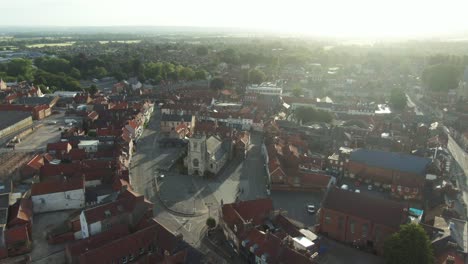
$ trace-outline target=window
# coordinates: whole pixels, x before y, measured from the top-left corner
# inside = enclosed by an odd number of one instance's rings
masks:
[[[193,161],[192,162],[194,167],[198,167],[199,165],[199,160],[197,159],[193,159]]]
[[[194,151],[197,150],[198,145],[197,142],[194,142],[193,145],[193,149]]]
[[[331,220],[331,217],[328,215],[326,215],[325,218],[325,224],[330,224]]]
[[[338,220],[338,230],[342,230],[344,221],[344,217],[342,216],[340,216]]]
[[[375,232],[375,241],[377,244],[380,240],[381,236],[381,231],[379,227],[377,226],[376,225]]]
[[[213,169],[213,164],[210,164],[210,168]]]
[[[353,220],[350,220],[350,230],[351,234],[354,234],[355,232],[355,224]]]
[[[369,227],[367,223],[365,224],[363,224],[362,229],[362,237],[367,237],[368,233],[368,229]]]

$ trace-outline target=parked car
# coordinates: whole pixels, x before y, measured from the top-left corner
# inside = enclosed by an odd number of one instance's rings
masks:
[[[345,184],[344,183],[341,187],[341,189],[345,190],[349,190],[349,186]]]
[[[355,190],[356,193],[360,193],[360,190],[358,189]]]
[[[314,214],[315,212],[315,206],[313,205],[307,205],[307,212],[310,214]]]
[[[368,189],[370,192],[373,188],[373,186],[372,185],[368,185]]]
[[[49,121],[45,124],[52,125],[57,124],[57,121]]]

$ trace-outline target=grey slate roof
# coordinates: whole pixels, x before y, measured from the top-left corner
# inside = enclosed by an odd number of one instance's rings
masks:
[[[182,120],[185,122],[190,122],[192,119],[192,115],[186,115],[168,114],[163,114],[161,118],[161,121],[174,121],[181,122]]]
[[[24,97],[18,98],[15,102],[15,104],[34,105],[50,105],[50,103],[56,98],[54,97],[45,96],[43,97]]]
[[[222,149],[220,147],[222,143],[223,142],[216,137],[212,136],[206,140],[207,151],[210,156],[214,154],[218,149]]]
[[[427,167],[431,163],[430,159],[420,157],[412,155],[400,153],[389,152],[374,150],[357,149],[351,153],[350,157],[350,161],[360,162],[372,167],[376,167],[404,172],[417,174],[424,175]]]
[[[15,124],[29,117],[31,117],[31,114],[26,112],[16,111],[0,111],[0,130],[2,130]]]

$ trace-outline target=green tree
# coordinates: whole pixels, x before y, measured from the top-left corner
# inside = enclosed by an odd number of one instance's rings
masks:
[[[81,73],[78,69],[73,67],[74,68],[71,68],[70,72],[70,76],[76,79],[80,79],[81,77]]]
[[[96,67],[93,72],[92,75],[96,77],[97,78],[102,78],[106,76],[107,76],[108,72],[107,71],[104,67]]]
[[[182,67],[182,66],[177,68],[178,74],[179,79],[186,80],[192,80],[194,78],[195,74],[195,72],[189,67]]]
[[[146,77],[153,80],[157,79],[161,76],[162,70],[162,65],[161,63],[157,63],[151,62],[145,65],[145,67],[144,72]]]
[[[293,88],[292,92],[293,96],[297,97],[301,97],[299,96],[303,95],[303,91],[301,87],[302,86],[297,85]]]
[[[34,64],[39,68],[48,72],[56,74],[61,72],[68,73],[70,70],[70,62],[67,60],[62,58],[52,57],[41,57],[36,59],[35,58]]]
[[[392,235],[384,244],[384,257],[387,264],[399,264],[403,263],[420,264],[430,264],[434,263],[434,255],[432,246],[428,236],[424,230],[420,225],[412,224],[405,224],[407,225],[402,225],[400,231]]]
[[[93,95],[97,93],[98,91],[98,89],[96,85],[92,84],[87,90],[88,90],[89,94]]]
[[[249,73],[249,82],[255,84],[259,84],[265,81],[266,77],[265,73],[262,71],[258,69],[251,69]]]
[[[407,99],[406,95],[402,89],[398,89],[396,88],[391,91],[390,100],[390,104],[393,110],[400,111],[404,110],[406,108],[407,104]]]
[[[435,91],[442,91],[442,92],[457,88],[459,79],[462,72],[462,68],[458,66],[449,64],[438,64],[427,67],[423,72],[422,77],[423,82],[430,90]]]
[[[197,46],[196,53],[199,56],[204,56],[208,54],[208,48],[205,46],[199,46],[198,48]]]
[[[207,75],[206,71],[202,70],[197,70],[196,72],[195,70],[194,79],[199,80],[206,80],[207,76]]]
[[[210,88],[216,90],[220,90],[224,88],[225,86],[224,80],[223,79],[219,77],[217,77],[213,78],[210,82]]]
[[[30,80],[33,78],[33,72],[32,61],[27,59],[14,59],[7,63],[7,74],[12,77],[23,76],[25,79]]]
[[[210,217],[208,219],[207,217],[206,223],[207,227],[211,229],[215,228],[216,226],[216,220],[214,218]]]
[[[237,64],[239,61],[239,55],[234,49],[230,48],[220,52],[220,59],[224,62],[230,64]]]

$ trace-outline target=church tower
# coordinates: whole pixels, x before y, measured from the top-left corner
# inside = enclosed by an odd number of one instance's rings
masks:
[[[188,175],[194,175],[203,176],[205,172],[207,162],[206,161],[207,152],[206,147],[206,136],[202,135],[196,135],[189,139],[188,154],[188,163],[187,161],[188,169]]]

